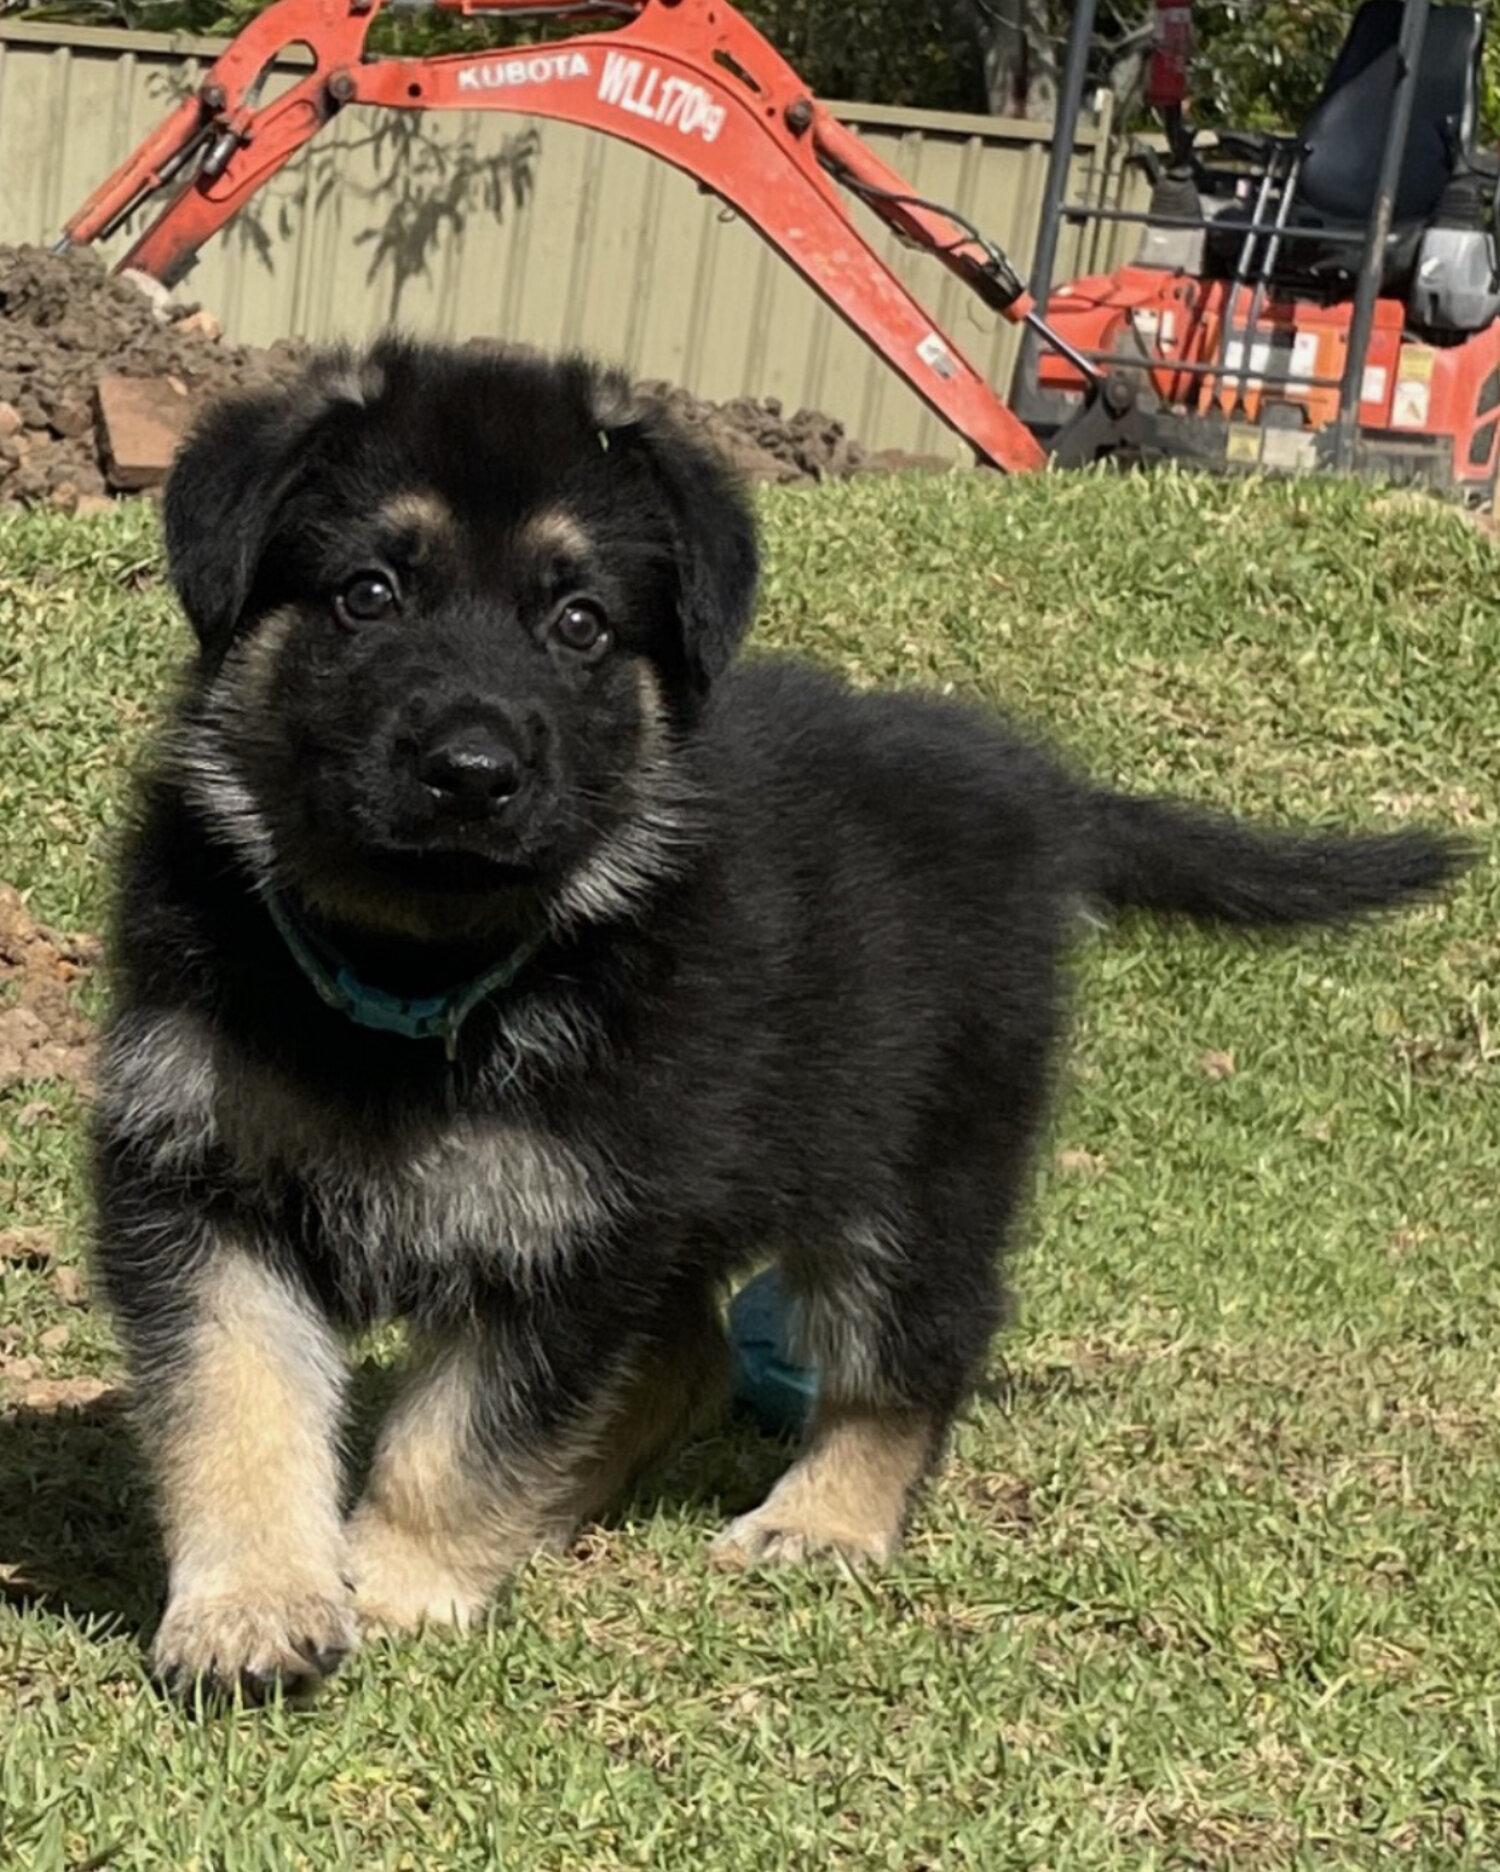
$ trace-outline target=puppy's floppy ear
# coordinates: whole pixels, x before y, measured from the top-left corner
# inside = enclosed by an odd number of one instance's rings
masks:
[[[668,511],[678,583],[678,608],[685,668],[700,697],[726,671],[751,621],[759,578],[759,548],[753,511],[743,486],[717,452],[693,436],[661,403],[636,399],[625,379],[610,373],[595,388],[601,435],[607,446],[621,440],[642,453]]]
[[[312,429],[336,402],[361,403],[378,390],[374,367],[341,350],[322,355],[293,382],[228,397],[210,406],[174,463],[165,491],[164,522],[169,576],[206,656],[213,663],[223,657],[248,598],[277,510],[297,476]]]

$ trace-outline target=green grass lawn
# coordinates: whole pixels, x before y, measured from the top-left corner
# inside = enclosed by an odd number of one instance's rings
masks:
[[[1266,816],[1388,825],[1413,817],[1469,826],[1487,857],[1449,902],[1349,936],[1255,945],[1149,928],[1091,936],[1081,957],[1076,1042],[1056,1134],[1016,1267],[1020,1314],[896,1565],[882,1576],[716,1574],[704,1558],[709,1530],[765,1487],[782,1454],[739,1425],[701,1442],[571,1556],[530,1567],[483,1633],[371,1647],[313,1705],[196,1723],[147,1692],[139,1658],[163,1585],[140,1474],[117,1417],[22,1408],[0,1375],[0,1868],[252,1872],[308,1867],[730,1872],[743,1868],[1036,1869],[1500,1864],[1500,606],[1500,550],[1459,516],[1417,499],[1338,486],[960,476],[775,493],[764,501],[770,563],[759,639],[835,663],[861,680],[931,685],[1004,703],[1050,729],[1098,773]],[[53,925],[98,928],[123,773],[186,637],[161,584],[154,514],[141,507],[97,522],[0,519],[0,872]],[[63,1267],[83,1256],[78,1103],[63,1089],[25,1085],[0,1096],[0,1223],[56,1230]],[[54,1264],[0,1264],[0,1356],[57,1377],[117,1370],[103,1319],[62,1299]]]

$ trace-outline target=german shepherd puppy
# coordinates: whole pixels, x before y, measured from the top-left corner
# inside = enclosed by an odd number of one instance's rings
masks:
[[[175,467],[164,507],[170,571],[199,648],[142,795],[123,868],[95,1139],[99,1271],[132,1363],[143,1441],[158,1484],[171,1584],[153,1662],[170,1684],[247,1692],[311,1685],[346,1654],[360,1626],[470,1620],[528,1553],[564,1540],[723,1390],[725,1282],[769,1255],[778,1258],[822,1397],[803,1449],[765,1502],[719,1535],[719,1554],[748,1561],[885,1560],[1003,1314],[998,1256],[1027,1185],[1059,1033],[1059,972],[1080,903],[1258,926],[1326,922],[1431,892],[1458,867],[1458,848],[1424,831],[1352,838],[1259,833],[1187,807],[1094,789],[987,715],[907,695],[864,695],[792,662],[732,663],[756,595],[753,515],[721,465],[620,378],[585,364],[387,342],[211,410]],[[398,1316],[411,1326],[413,1362],[352,1513],[341,1496],[342,1331]]]

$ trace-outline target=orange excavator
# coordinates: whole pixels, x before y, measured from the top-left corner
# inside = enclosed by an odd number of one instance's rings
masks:
[[[1500,429],[1500,269],[1496,254],[1497,159],[1476,149],[1485,16],[1479,8],[1414,0],[1369,0],[1357,10],[1312,111],[1292,135],[1212,131],[1205,147],[1186,118],[1188,8],[1184,0],[1160,0],[1146,95],[1162,116],[1166,150],[1145,152],[1154,174],[1150,203],[1139,213],[1071,205],[1049,188],[1031,289],[1062,348],[1025,344],[1012,402],[1035,433],[1089,447],[1078,413],[1095,400],[1097,380],[1076,370],[1069,348],[1130,389],[1129,442],[1137,455],[1184,458],[1216,467],[1298,471],[1330,466],[1434,485],[1478,502],[1494,499]],[[1111,274],[1053,284],[1049,274],[1060,226],[1100,215],[1141,225],[1135,259]],[[1056,133],[1063,148],[1073,134],[1065,119]],[[1093,1],[1079,0],[1078,25]]]
[[[1500,416],[1500,277],[1495,258],[1496,163],[1474,149],[1483,18],[1475,8],[1413,0],[1365,0],[1310,119],[1290,138],[1219,131],[1206,151],[1185,119],[1187,0],[1159,0],[1150,96],[1166,127],[1149,207],[1137,214],[1068,202],[1067,175],[1087,74],[1095,0],[1076,0],[1038,245],[1029,284],[996,245],[955,209],[920,197],[819,102],[764,37],[725,0],[426,0],[468,20],[560,19],[580,30],[530,46],[414,57],[371,55],[365,41],[386,0],[275,0],[226,47],[193,96],[180,103],[67,223],[60,246],[91,243],[145,210],[149,220],[121,263],[172,285],[239,208],[342,110],[488,110],[563,120],[632,142],[686,172],[755,227],[988,465],[1014,472],[1099,459],[1183,458],[1230,468],[1343,467],[1426,481],[1476,499],[1494,496]],[[1026,328],[1012,395],[997,392],[882,260],[854,219],[855,201],[954,274],[991,309]],[[1059,229],[1101,214],[1141,223],[1137,256],[1113,275],[1053,284]],[[271,69],[293,47],[311,49],[312,66],[269,103],[261,100]]]

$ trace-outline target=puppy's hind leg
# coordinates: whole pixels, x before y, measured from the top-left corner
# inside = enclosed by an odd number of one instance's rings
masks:
[[[731,1522],[713,1544],[720,1563],[793,1562],[834,1554],[856,1565],[886,1561],[899,1547],[915,1490],[940,1453],[949,1425],[973,1381],[1001,1313],[993,1209],[988,1218],[945,1216],[942,1222],[929,1210],[919,1231],[868,1220],[854,1223],[823,1257],[791,1257],[783,1269],[796,1298],[796,1328],[802,1355],[819,1373],[819,1400],[803,1449],[762,1505]]]
[[[824,1396],[820,1400],[806,1445],[799,1458],[758,1508],[732,1521],[713,1542],[714,1558],[727,1566],[755,1562],[794,1562],[834,1554],[856,1565],[889,1560],[900,1543],[911,1495],[935,1455],[941,1430],[930,1410]]]

